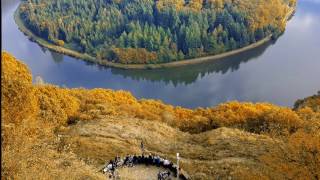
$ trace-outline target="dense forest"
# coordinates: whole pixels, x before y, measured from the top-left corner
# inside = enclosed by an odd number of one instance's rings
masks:
[[[139,64],[162,63],[221,53],[246,46],[272,34],[275,39],[284,31],[288,12],[296,5],[296,0],[259,0],[255,1],[247,0],[142,0],[60,0],[53,1],[39,0],[27,0],[22,3],[19,10],[21,18],[29,29],[35,34],[52,43],[93,56],[100,60],[106,60],[126,64]]]

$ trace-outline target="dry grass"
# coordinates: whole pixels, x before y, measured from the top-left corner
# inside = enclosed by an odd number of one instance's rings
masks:
[[[102,174],[96,172],[97,168],[116,155],[122,155],[140,153],[139,146],[142,139],[148,151],[168,158],[174,161],[176,152],[180,152],[182,157],[181,166],[195,179],[225,179],[229,178],[244,179],[317,179],[320,175],[319,169],[320,159],[320,128],[319,95],[304,100],[293,110],[264,103],[247,103],[231,102],[204,109],[200,108],[194,110],[171,106],[155,100],[137,100],[129,92],[100,89],[87,90],[83,89],[66,89],[46,84],[31,85],[31,75],[25,66],[7,53],[2,53],[2,62],[3,71],[1,75],[2,97],[2,167],[3,179],[100,179],[105,178]]]

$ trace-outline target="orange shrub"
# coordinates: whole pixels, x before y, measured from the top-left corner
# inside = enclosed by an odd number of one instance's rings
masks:
[[[34,94],[34,89],[32,86],[32,77],[26,65],[18,61],[12,56],[8,53],[2,51],[2,57],[1,62],[2,66],[1,81],[2,92],[1,93],[1,104],[2,120],[6,123],[12,123],[19,124],[21,121],[34,118],[37,111],[37,103],[36,98]]]
[[[294,156],[295,163],[296,162],[302,166],[307,169],[311,176],[307,177],[303,177],[303,178],[308,179],[317,179],[317,177],[320,177],[320,133],[319,128],[320,126],[318,126],[318,130],[314,132],[310,132],[308,133],[304,131],[299,131],[291,136],[288,143],[293,156]]]
[[[115,91],[107,89],[95,89],[91,90],[79,89],[63,89],[55,86],[47,85],[41,85],[35,87],[40,109],[40,117],[48,122],[53,122],[59,124],[65,124],[69,121],[82,120],[88,120],[98,118],[105,115],[122,115],[144,119],[160,121],[165,122],[184,131],[194,132],[201,132],[219,127],[231,127],[240,128],[250,132],[259,133],[268,133],[273,135],[282,136],[294,133],[298,129],[303,125],[302,114],[314,117],[314,112],[300,111],[297,113],[287,108],[282,108],[266,103],[258,103],[256,104],[250,103],[230,102],[222,104],[212,108],[199,108],[195,110],[167,105],[160,101],[156,100],[137,100],[131,93],[124,91]],[[29,73],[29,86],[31,89],[31,77]]]
[[[59,46],[64,46],[65,42],[62,40],[55,40],[54,43]]]
[[[295,132],[300,128],[303,126],[303,122],[300,118],[295,112],[290,109],[286,108],[274,108],[274,109],[267,112],[262,115],[262,121],[256,121],[260,123],[253,127],[257,132],[263,132],[276,136],[286,136]]]
[[[257,119],[261,117],[262,113],[263,113],[273,108],[273,105],[269,104],[259,103],[255,104],[251,103],[229,102],[227,103],[221,104],[217,106],[212,108],[199,110],[199,112],[198,113],[209,118],[212,121],[210,122],[216,124],[219,126],[234,126],[245,123],[249,120],[253,119]]]
[[[207,130],[212,129],[219,127],[234,127],[243,129],[250,132],[259,133],[270,133],[276,135],[283,135],[295,132],[298,128],[302,126],[303,122],[297,114],[293,111],[287,108],[282,108],[275,106],[271,104],[263,103],[259,103],[255,104],[251,103],[230,102],[228,103],[224,103],[212,108],[202,109],[197,109],[194,114],[201,116],[207,119],[209,121],[206,123],[202,121],[197,125],[199,129],[201,129],[198,125],[207,126],[202,128]]]
[[[40,105],[39,117],[46,122],[52,123],[57,125],[58,126],[67,124],[69,119],[74,117],[76,115],[79,108],[80,104],[78,99],[70,95],[69,90],[60,88],[56,86],[50,85],[45,85],[41,86],[37,86],[36,88],[36,92],[38,99],[39,107]]]
[[[320,112],[320,90],[317,95],[314,95],[301,100],[297,100],[294,105],[294,109],[296,110],[307,107],[311,108],[314,112]]]
[[[149,63],[154,62],[157,60],[157,54],[154,52],[150,52],[143,48],[113,48],[112,50],[115,54],[116,58],[120,63],[127,64],[145,64]]]

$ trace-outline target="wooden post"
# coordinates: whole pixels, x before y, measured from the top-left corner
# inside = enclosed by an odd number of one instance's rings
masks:
[[[142,155],[146,154],[145,153],[144,144],[142,139],[141,141],[140,147],[141,149]]]
[[[177,153],[177,180],[179,180],[179,162],[180,156],[179,158],[179,153]]]

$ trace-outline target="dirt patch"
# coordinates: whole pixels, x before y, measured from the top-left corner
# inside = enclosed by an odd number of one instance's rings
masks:
[[[166,169],[160,167],[154,166],[140,165],[136,165],[138,166],[130,167],[125,167],[117,169],[117,174],[119,175],[120,179],[131,180],[157,180],[157,176],[160,171],[165,171]],[[170,178],[175,178],[171,175],[174,173],[170,172],[171,174]]]

